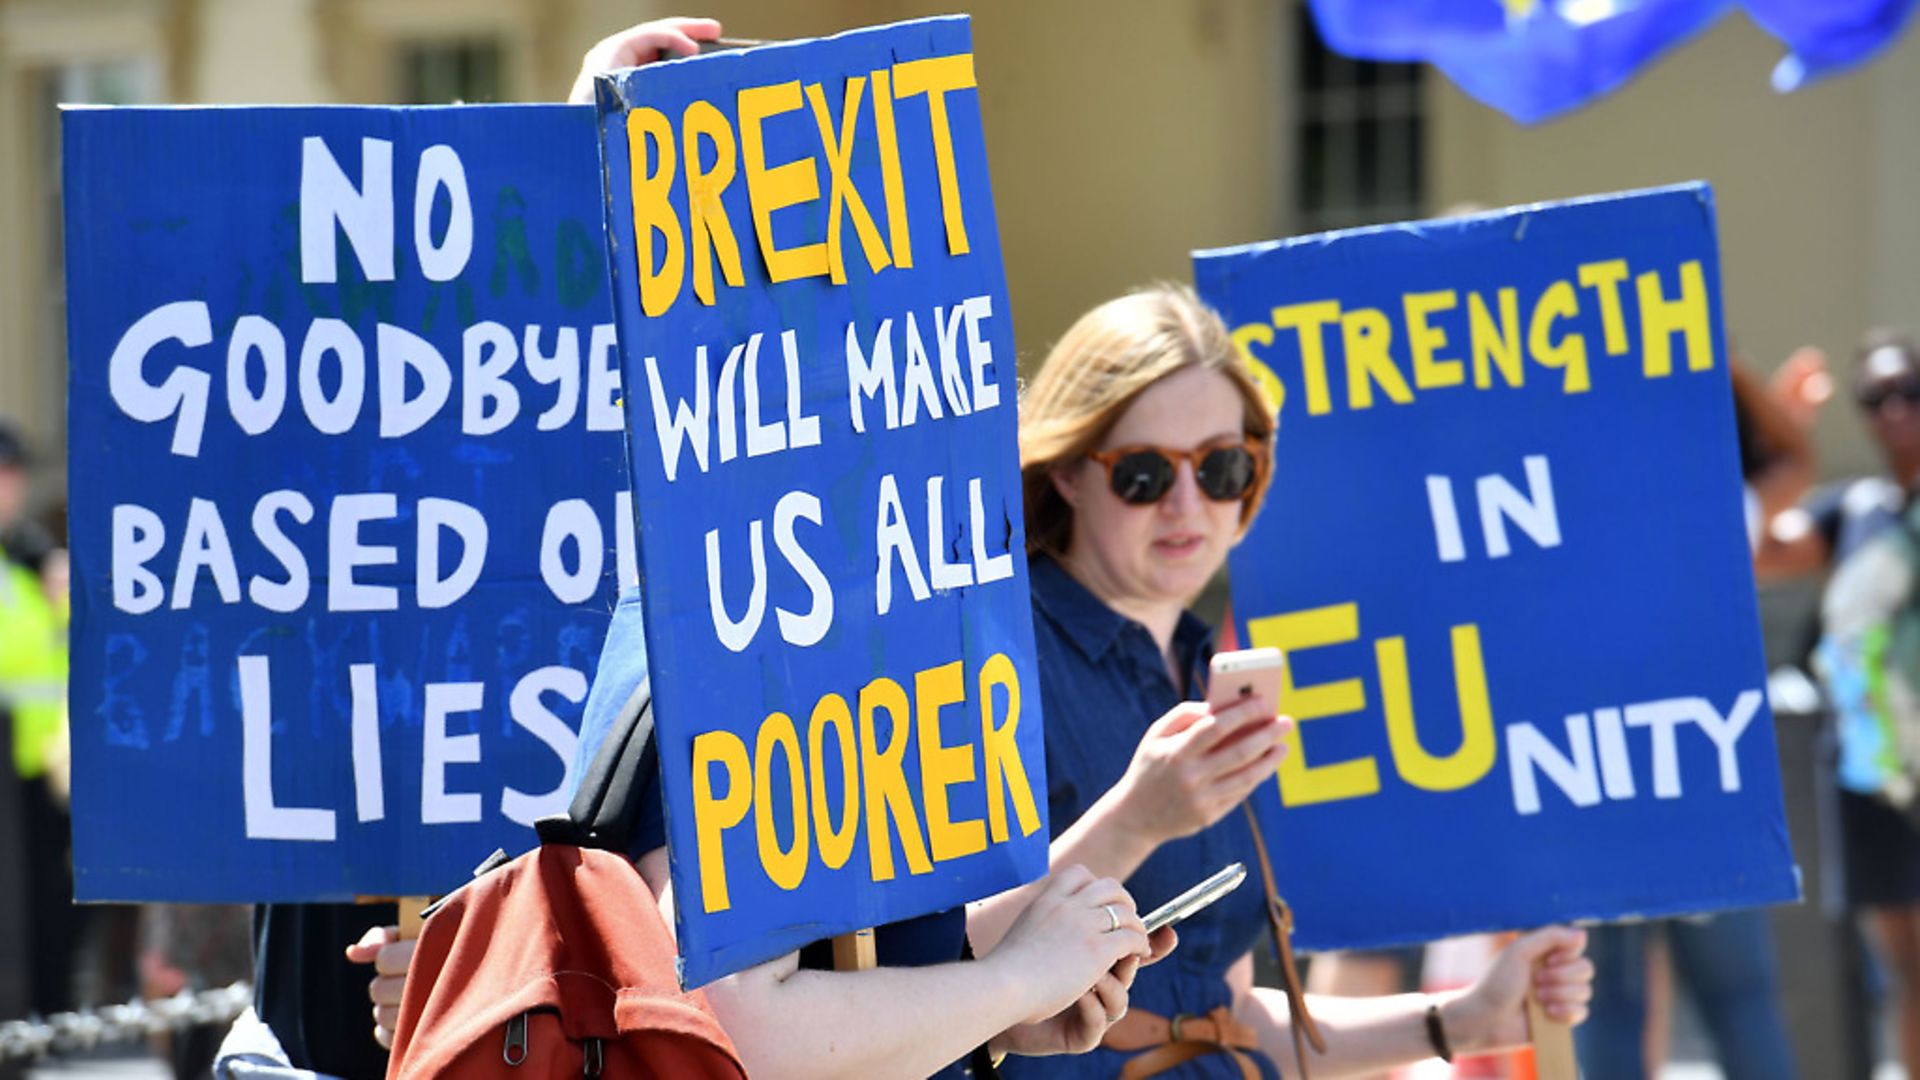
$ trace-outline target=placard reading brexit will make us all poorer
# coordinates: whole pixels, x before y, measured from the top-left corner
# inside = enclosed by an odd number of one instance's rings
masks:
[[[616,316],[621,333],[650,663],[685,982],[695,985],[830,935],[949,908],[1044,874],[1047,864],[1041,714],[1034,661],[1016,444],[1016,367],[966,19],[943,18],[646,66],[599,82]]]
[[[1281,398],[1273,493],[1229,564],[1241,640],[1285,649],[1289,672],[1280,707],[1299,722],[1289,754],[1260,807],[1304,947],[1366,947],[1568,920],[1700,912],[1794,900],[1799,894],[1784,819],[1747,535],[1722,316],[1711,189],[1699,184],[1196,254],[1196,281]]]
[[[75,609],[72,697],[77,895],[86,900],[200,901],[314,900],[446,891],[496,848],[527,849],[536,817],[565,810],[576,725],[612,611],[616,577],[635,575],[592,109],[578,106],[486,106],[449,108],[262,108],[77,110],[64,116],[71,363],[70,422]]]

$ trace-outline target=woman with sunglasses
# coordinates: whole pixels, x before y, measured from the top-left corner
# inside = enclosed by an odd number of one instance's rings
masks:
[[[1234,861],[1257,867],[1264,861],[1245,799],[1275,772],[1291,722],[1256,697],[1213,712],[1201,698],[1213,641],[1210,629],[1188,610],[1255,517],[1268,484],[1275,417],[1217,316],[1184,287],[1159,287],[1112,300],[1082,317],[1055,346],[1021,402],[1021,451],[1038,656],[1046,711],[1047,770],[1054,864],[1079,863],[1125,882],[1144,912]],[[1256,878],[1180,924],[1181,948],[1164,963],[1139,971],[1128,1015],[1110,1031],[1102,1049],[1073,1060],[1011,1062],[1006,1076],[1269,1077],[1296,1072],[1292,1019],[1282,993],[1253,987],[1252,951],[1269,925],[1267,896]],[[1314,1077],[1366,1074],[1432,1056],[1483,1052],[1526,1041],[1523,1000],[1531,984],[1556,1020],[1581,1021],[1592,977],[1580,932],[1552,928],[1514,942],[1472,989],[1459,994],[1311,1001],[1326,1051],[1307,1055]],[[970,924],[978,948],[1018,908],[1018,895],[987,901]]]
[[[1839,482],[1816,491],[1801,507],[1776,516],[1762,536],[1755,566],[1765,578],[1832,570],[1821,604],[1821,639],[1813,657],[1834,716],[1839,751],[1838,796],[1848,903],[1866,914],[1865,926],[1893,981],[1890,1004],[1898,1018],[1903,1060],[1910,1075],[1920,1075],[1920,834],[1913,806],[1897,807],[1897,792],[1920,781],[1920,768],[1888,743],[1887,732],[1920,723],[1912,697],[1920,687],[1920,658],[1910,644],[1920,576],[1920,382],[1920,345],[1906,335],[1880,329],[1867,335],[1858,352],[1852,386],[1855,404],[1888,466],[1888,474]]]

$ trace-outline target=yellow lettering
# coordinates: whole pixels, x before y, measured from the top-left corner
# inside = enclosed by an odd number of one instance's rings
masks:
[[[1670,301],[1663,296],[1657,272],[1651,271],[1637,275],[1636,283],[1641,319],[1643,369],[1646,377],[1664,377],[1672,372],[1671,335],[1677,331],[1684,336],[1690,371],[1710,370],[1713,365],[1712,343],[1705,283],[1701,265],[1697,260],[1690,260],[1679,267],[1680,297]]]
[[[912,269],[911,243],[893,104],[894,98],[889,70],[882,69],[872,72],[873,98],[876,129],[893,262],[900,269]]]
[[[713,261],[717,255],[726,284],[740,288],[744,280],[737,242],[721,196],[734,177],[736,146],[733,132],[724,115],[708,101],[698,100],[689,105],[682,119],[688,198],[688,230],[693,266],[693,290],[702,303],[710,306],[715,303]],[[703,137],[714,147],[715,161],[711,171],[702,170],[699,141]]]
[[[1349,408],[1356,410],[1368,408],[1373,404],[1372,384],[1377,382],[1391,400],[1403,404],[1412,402],[1412,392],[1391,359],[1392,327],[1386,316],[1378,310],[1362,308],[1344,312],[1341,316],[1342,339],[1346,365]]]
[[[1389,740],[1398,774],[1408,783],[1423,790],[1439,792],[1459,790],[1476,782],[1494,767],[1496,748],[1477,625],[1468,624],[1452,627],[1454,675],[1462,730],[1462,743],[1449,757],[1430,755],[1419,740],[1412,706],[1404,639],[1395,636],[1376,641],[1375,648]]]
[[[1248,324],[1232,330],[1229,337],[1236,351],[1246,365],[1263,392],[1273,413],[1277,415],[1284,404],[1285,388],[1269,365],[1253,353],[1252,345],[1270,346],[1274,338],[1273,328],[1263,324]]]
[[[927,96],[944,218],[950,253],[956,256],[967,254],[970,250],[963,214],[955,159],[945,99],[946,93],[976,86],[972,53],[908,61],[893,65],[892,71],[896,97],[904,99],[924,92]]]
[[[692,745],[694,814],[704,910],[709,913],[728,910],[730,906],[721,833],[743,822],[750,806],[749,776],[750,772],[745,743],[737,734],[723,730],[714,730],[696,736]],[[711,770],[716,763],[727,772],[727,793],[725,799],[716,801],[713,796]]]
[[[869,682],[858,695],[860,727],[861,770],[865,792],[865,812],[868,823],[868,845],[872,875],[874,881],[892,880],[895,875],[889,820],[897,825],[910,874],[929,873],[932,869],[902,766],[911,724],[910,706],[905,690],[895,681],[882,677]],[[889,713],[889,738],[884,751],[878,748],[874,713],[882,708]]]
[[[1272,315],[1273,326],[1281,330],[1294,329],[1298,336],[1308,413],[1312,415],[1324,415],[1331,411],[1323,331],[1325,326],[1341,319],[1338,301],[1319,301],[1274,308]]]
[[[996,653],[986,661],[979,674],[982,734],[981,743],[984,766],[990,834],[994,843],[1005,843],[1009,837],[1003,783],[1004,775],[1006,796],[1010,797],[1023,837],[1030,835],[1040,827],[1040,819],[1015,738],[1020,716],[1021,697],[1016,667],[1005,654]],[[996,687],[1005,688],[1008,700],[1004,725],[994,726],[993,692]]]
[[[987,845],[985,825],[979,820],[952,821],[947,789],[955,783],[971,783],[976,775],[971,747],[965,746],[946,747],[942,745],[939,714],[942,707],[965,701],[965,681],[961,661],[956,661],[915,674],[915,708],[927,833],[934,861],[944,861],[984,851]]]
[[[1556,342],[1552,339],[1553,325],[1559,318],[1572,318],[1578,311],[1577,296],[1571,282],[1559,281],[1550,286],[1536,303],[1529,324],[1529,350],[1534,360],[1544,366],[1563,370],[1563,393],[1582,393],[1590,389],[1586,343],[1578,333],[1568,333]]]
[[[828,274],[825,243],[814,243],[783,250],[776,246],[772,228],[772,213],[777,210],[819,199],[817,171],[812,157],[803,157],[771,169],[766,166],[762,125],[768,118],[799,109],[802,96],[799,82],[791,82],[740,89],[737,104],[746,183],[757,237],[770,280],[777,282]]]
[[[1307,687],[1293,684],[1293,663],[1283,668],[1279,711],[1294,718],[1297,725],[1288,737],[1291,745],[1279,768],[1282,801],[1288,807],[1357,798],[1381,791],[1376,760],[1370,756],[1316,766],[1308,765],[1300,736],[1308,721],[1357,712],[1366,706],[1362,683],[1357,677]],[[1254,647],[1279,647],[1291,658],[1305,650],[1359,639],[1358,607],[1349,603],[1248,620],[1249,637]]]
[[[1583,264],[1578,267],[1578,279],[1581,285],[1594,290],[1599,300],[1606,353],[1615,356],[1624,355],[1629,349],[1619,287],[1629,276],[1628,264],[1622,259]]]
[[[1492,386],[1492,371],[1496,366],[1508,386],[1519,387],[1523,382],[1523,358],[1520,350],[1519,321],[1516,289],[1508,287],[1498,290],[1497,297],[1500,313],[1499,325],[1495,324],[1481,294],[1474,292],[1468,294],[1469,334],[1472,357],[1474,385],[1481,390]]]
[[[755,753],[754,788],[755,821],[758,852],[764,869],[770,879],[782,889],[791,891],[801,883],[809,858],[809,835],[808,812],[798,734],[791,718],[786,713],[776,712],[769,715],[759,729]],[[773,770],[772,755],[776,749],[784,751],[787,758],[793,841],[789,849],[780,848],[771,792]]]
[[[1431,325],[1428,320],[1433,314],[1454,309],[1458,302],[1457,293],[1451,290],[1405,294],[1402,299],[1407,324],[1408,346],[1411,355],[1415,386],[1422,390],[1459,385],[1465,381],[1464,366],[1459,359],[1441,359],[1436,354],[1447,347],[1447,336],[1444,329]]]
[[[668,118],[653,108],[632,109],[627,116],[630,185],[637,262],[643,311],[651,317],[664,313],[677,297],[683,281],[684,242],[680,224],[670,202],[670,190],[676,169],[676,154]],[[660,233],[664,252],[658,272],[652,261],[653,233]],[[652,147],[653,169],[647,168],[649,142]]]
[[[831,282],[845,285],[846,279],[841,237],[842,207],[852,217],[858,239],[871,269],[876,272],[890,265],[887,249],[861,197],[851,181],[850,167],[859,107],[865,84],[865,78],[855,77],[847,79],[843,112],[843,127],[836,137],[822,87],[818,83],[807,86],[806,91],[826,152],[829,180],[829,200],[826,247]]]
[[[851,710],[843,697],[829,692],[817,702],[810,719],[808,744],[811,779],[810,787],[814,828],[823,864],[829,869],[839,869],[848,861],[854,846],[859,818],[859,789]],[[830,726],[835,731],[840,760],[842,820],[838,829],[833,826],[826,790],[827,776],[824,735]]]

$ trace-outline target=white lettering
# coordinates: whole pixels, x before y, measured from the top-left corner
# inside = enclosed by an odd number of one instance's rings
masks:
[[[427,148],[420,156],[416,181],[414,217],[414,244],[423,275],[430,281],[443,282],[457,278],[470,258],[474,235],[473,213],[462,161],[451,146],[440,144]],[[432,241],[431,218],[437,190],[447,191],[450,207],[447,231],[438,245]]]
[[[336,225],[345,233],[367,281],[390,281],[394,279],[392,144],[387,140],[363,138],[361,142],[361,185],[355,189],[321,137],[311,135],[303,140],[299,205],[302,283],[334,283],[336,279]]]

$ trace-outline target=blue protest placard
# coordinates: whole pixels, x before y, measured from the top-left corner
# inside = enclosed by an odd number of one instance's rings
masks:
[[[685,982],[692,986],[834,934],[942,910],[1042,875],[1047,866],[1042,742],[1017,460],[1015,360],[966,19],[948,17],[648,66],[599,83],[616,319],[621,335],[649,654]]]
[[[1280,397],[1274,488],[1260,519],[1229,561],[1241,640],[1285,649],[1289,672],[1280,707],[1298,720],[1297,735],[1262,811],[1304,947],[1358,948],[1565,920],[1699,912],[1793,900],[1799,893],[1784,820],[1749,553],[1721,310],[1711,190],[1691,185],[1455,219],[1373,228],[1195,255],[1197,283]]]
[[[64,118],[71,363],[70,426],[75,604],[72,694],[77,892],[85,900],[311,900],[446,891],[495,847],[528,848],[535,817],[563,810],[577,723],[620,577],[635,574],[592,110],[580,106],[72,110]]]

